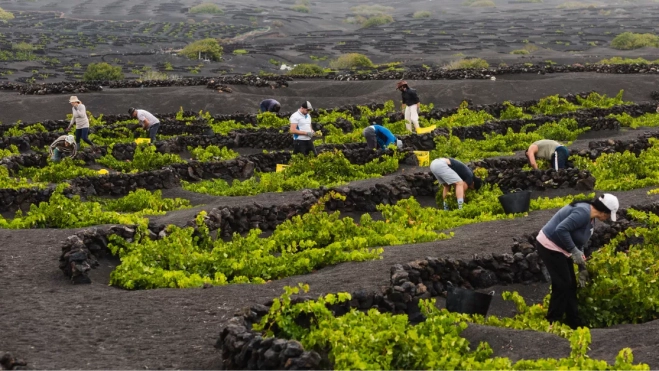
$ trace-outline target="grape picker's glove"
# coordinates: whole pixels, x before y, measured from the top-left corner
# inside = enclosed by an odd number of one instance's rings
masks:
[[[580,265],[585,265],[585,257],[584,253],[577,248],[575,247],[570,251],[572,260],[573,260],[575,264]]]
[[[314,131],[310,131],[305,134],[311,138],[312,137],[314,137],[315,133]]]
[[[588,271],[587,271],[584,266],[582,270],[580,266],[580,271],[579,271],[577,279],[579,288],[580,287],[585,287],[590,281],[590,279]]]

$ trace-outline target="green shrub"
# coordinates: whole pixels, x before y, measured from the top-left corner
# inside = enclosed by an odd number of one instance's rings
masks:
[[[194,14],[223,14],[223,10],[217,5],[212,3],[203,3],[198,5],[197,5],[189,9],[189,13]]]
[[[595,8],[597,7],[593,4],[585,3],[577,1],[567,1],[562,4],[558,5],[557,8],[562,9],[578,9],[591,8]]]
[[[207,38],[200,40],[196,41],[189,44],[183,49],[178,53],[191,59],[198,59],[200,54],[205,55],[210,59],[216,61],[221,60],[223,49],[216,38]]]
[[[248,54],[248,51],[244,49],[237,49],[232,52],[235,55],[244,55]]]
[[[466,0],[463,4],[463,5],[471,7],[494,7],[496,4],[491,0]]]
[[[531,53],[528,50],[524,49],[518,49],[510,52],[510,54],[521,55],[527,55]]]
[[[5,21],[9,20],[14,19],[14,17],[13,13],[3,10],[5,9],[0,8],[0,20]]]
[[[394,22],[394,20],[392,16],[387,14],[380,14],[368,18],[362,23],[362,27],[366,28],[384,25],[387,24]]]
[[[310,10],[308,6],[299,4],[294,6],[291,9],[297,12],[306,13],[310,13]]]
[[[659,64],[659,60],[650,61],[643,58],[639,58],[633,59],[631,58],[613,57],[612,58],[600,60],[597,64]]]
[[[124,78],[121,67],[119,66],[113,66],[105,62],[101,62],[97,63],[90,63],[87,68],[83,76],[84,81],[103,80],[120,80]]]
[[[348,53],[340,56],[335,60],[330,63],[330,67],[336,69],[348,69],[356,67],[372,67],[374,66],[370,59],[366,56],[362,54],[358,53]]]
[[[431,12],[429,11],[417,11],[413,14],[413,18],[428,18],[431,16]]]
[[[304,64],[299,64],[292,69],[288,74],[293,75],[323,75],[327,72],[321,67],[315,64],[303,63]]]
[[[389,6],[375,5],[359,5],[351,8],[352,13],[366,17],[379,15],[388,13],[393,11],[395,9]]]
[[[467,59],[463,59],[452,62],[445,66],[446,68],[451,70],[460,69],[476,69],[489,68],[489,63],[483,59],[479,58],[471,58]]]
[[[650,33],[642,34],[635,33],[629,32],[625,32],[618,35],[611,41],[611,47],[615,49],[626,50],[636,49],[646,47],[659,47],[659,36]]]

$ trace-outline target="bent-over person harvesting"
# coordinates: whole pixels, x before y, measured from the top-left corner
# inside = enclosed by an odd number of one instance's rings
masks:
[[[77,151],[77,145],[74,136],[70,135],[62,135],[53,142],[49,148],[50,159],[54,162],[60,162],[64,157],[75,158]]]
[[[451,186],[455,186],[457,202],[459,210],[463,208],[464,199],[467,189],[479,190],[482,185],[482,180],[474,175],[473,171],[460,161],[453,158],[439,158],[432,161],[430,165],[430,170],[436,178],[441,186],[443,184],[443,202],[444,210],[449,210],[448,203],[446,199],[450,192]]]

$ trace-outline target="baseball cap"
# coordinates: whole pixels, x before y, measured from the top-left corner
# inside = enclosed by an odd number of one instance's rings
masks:
[[[128,111],[129,115],[132,115],[135,111],[136,109],[132,107],[128,109]]]
[[[599,199],[602,204],[610,211],[610,219],[615,222],[617,218],[616,214],[618,209],[619,209],[619,201],[617,197],[611,194],[607,193],[604,193]]]
[[[306,102],[302,103],[301,108],[307,109],[309,110],[313,110],[313,108],[310,102],[308,101],[304,101]]]

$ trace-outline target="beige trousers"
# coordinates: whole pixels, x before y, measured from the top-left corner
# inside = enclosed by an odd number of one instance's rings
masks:
[[[417,104],[410,106],[406,106],[405,111],[405,116],[406,126],[407,130],[411,132],[415,132],[419,127],[418,108],[418,104]],[[412,123],[414,126],[415,130],[413,131],[412,128]]]

